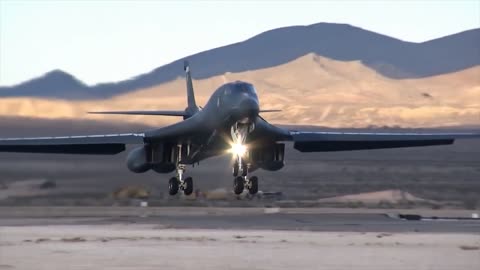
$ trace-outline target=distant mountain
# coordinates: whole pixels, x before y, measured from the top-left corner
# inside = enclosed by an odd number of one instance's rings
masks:
[[[93,95],[87,95],[91,88],[85,84],[66,72],[59,70],[53,70],[41,76],[12,87],[0,87],[0,96],[24,96],[47,97],[70,99],[80,99],[94,97]]]
[[[104,98],[153,86],[173,80],[182,75],[183,60],[188,59],[191,63],[195,79],[201,79],[232,72],[240,72],[277,66],[291,61],[307,54],[312,53],[335,60],[346,61],[357,60],[385,76],[396,79],[417,78],[449,73],[480,65],[480,29],[470,30],[421,43],[407,42],[345,24],[320,23],[307,26],[295,26],[280,28],[264,32],[245,41],[217,48],[188,56],[128,80],[112,83],[106,83],[88,87],[84,85],[70,75],[52,76],[51,72],[42,77],[11,87],[0,87],[0,96],[27,96],[77,99]],[[43,84],[36,84],[40,80]]]
[[[200,106],[204,105],[216,87],[224,82],[240,80],[252,82],[257,88],[261,109],[281,109],[282,113],[266,113],[261,116],[275,124],[312,125],[334,127],[356,127],[383,126],[396,127],[480,126],[480,65],[460,71],[431,77],[401,80],[389,78],[380,74],[360,61],[337,61],[310,53],[288,63],[268,68],[235,73],[228,73],[194,81],[197,102]],[[42,98],[20,97],[5,99],[0,99],[0,118],[21,116],[39,119],[47,119],[102,120],[108,123],[117,122],[128,124],[139,123],[151,126],[162,126],[181,120],[173,117],[90,115],[86,111],[125,110],[153,110],[157,109],[174,110],[185,108],[186,104],[185,83],[183,77],[171,81],[102,100],[49,100]]]

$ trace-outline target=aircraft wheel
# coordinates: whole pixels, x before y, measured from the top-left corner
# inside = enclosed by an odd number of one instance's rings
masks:
[[[188,196],[188,195],[192,194],[193,190],[193,178],[191,177],[186,177],[184,181],[184,188],[183,190],[184,194]]]
[[[169,181],[169,193],[170,195],[174,195],[178,193],[179,187],[179,183],[178,178],[174,177],[171,177]]]
[[[249,193],[253,195],[257,193],[258,191],[258,177],[254,176],[252,176],[249,180]]]
[[[238,195],[242,193],[244,189],[244,178],[240,176],[234,178],[234,193]]]

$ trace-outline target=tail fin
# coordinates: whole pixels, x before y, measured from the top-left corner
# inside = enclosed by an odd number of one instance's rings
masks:
[[[187,96],[188,105],[186,109],[187,113],[191,115],[192,115],[198,111],[198,108],[196,104],[193,86],[190,70],[189,63],[190,62],[186,61],[184,63],[184,69],[186,78]]]
[[[88,112],[91,114],[109,114],[132,115],[152,115],[175,116],[180,116],[184,118],[182,119],[187,119],[195,114],[199,111],[199,107],[197,107],[195,100],[194,91],[188,61],[184,61],[184,69],[186,73],[187,98],[188,104],[187,108],[183,111],[164,111],[166,110],[161,111],[157,110],[149,111],[108,111]]]

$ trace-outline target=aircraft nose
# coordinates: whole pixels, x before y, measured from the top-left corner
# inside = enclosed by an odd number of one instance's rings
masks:
[[[255,99],[251,98],[247,98],[247,99],[242,100],[239,107],[240,107],[240,109],[248,114],[258,114],[259,110],[259,105],[257,101]]]
[[[241,99],[233,113],[236,118],[242,119],[246,118],[250,119],[258,115],[259,111],[259,106],[258,101],[252,98],[248,97],[249,98],[245,98]]]

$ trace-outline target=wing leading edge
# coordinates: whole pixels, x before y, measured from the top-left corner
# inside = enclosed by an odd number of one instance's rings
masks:
[[[160,111],[156,110],[154,111],[106,111],[90,112],[87,113],[91,114],[106,114],[127,115],[147,115],[166,116],[182,116],[180,117],[189,116],[188,112],[182,111]]]
[[[378,149],[412,147],[440,145],[446,145],[453,144],[455,139],[466,138],[480,138],[480,134],[470,133],[365,133],[343,132],[309,132],[289,131],[294,143],[294,148],[302,152],[321,152],[338,151],[359,150]]]
[[[144,133],[128,133],[126,134],[114,134],[98,135],[76,136],[48,137],[16,138],[10,138],[0,139],[0,152],[12,152],[35,153],[79,154],[112,155],[117,154],[125,150],[126,144],[144,144]]]

